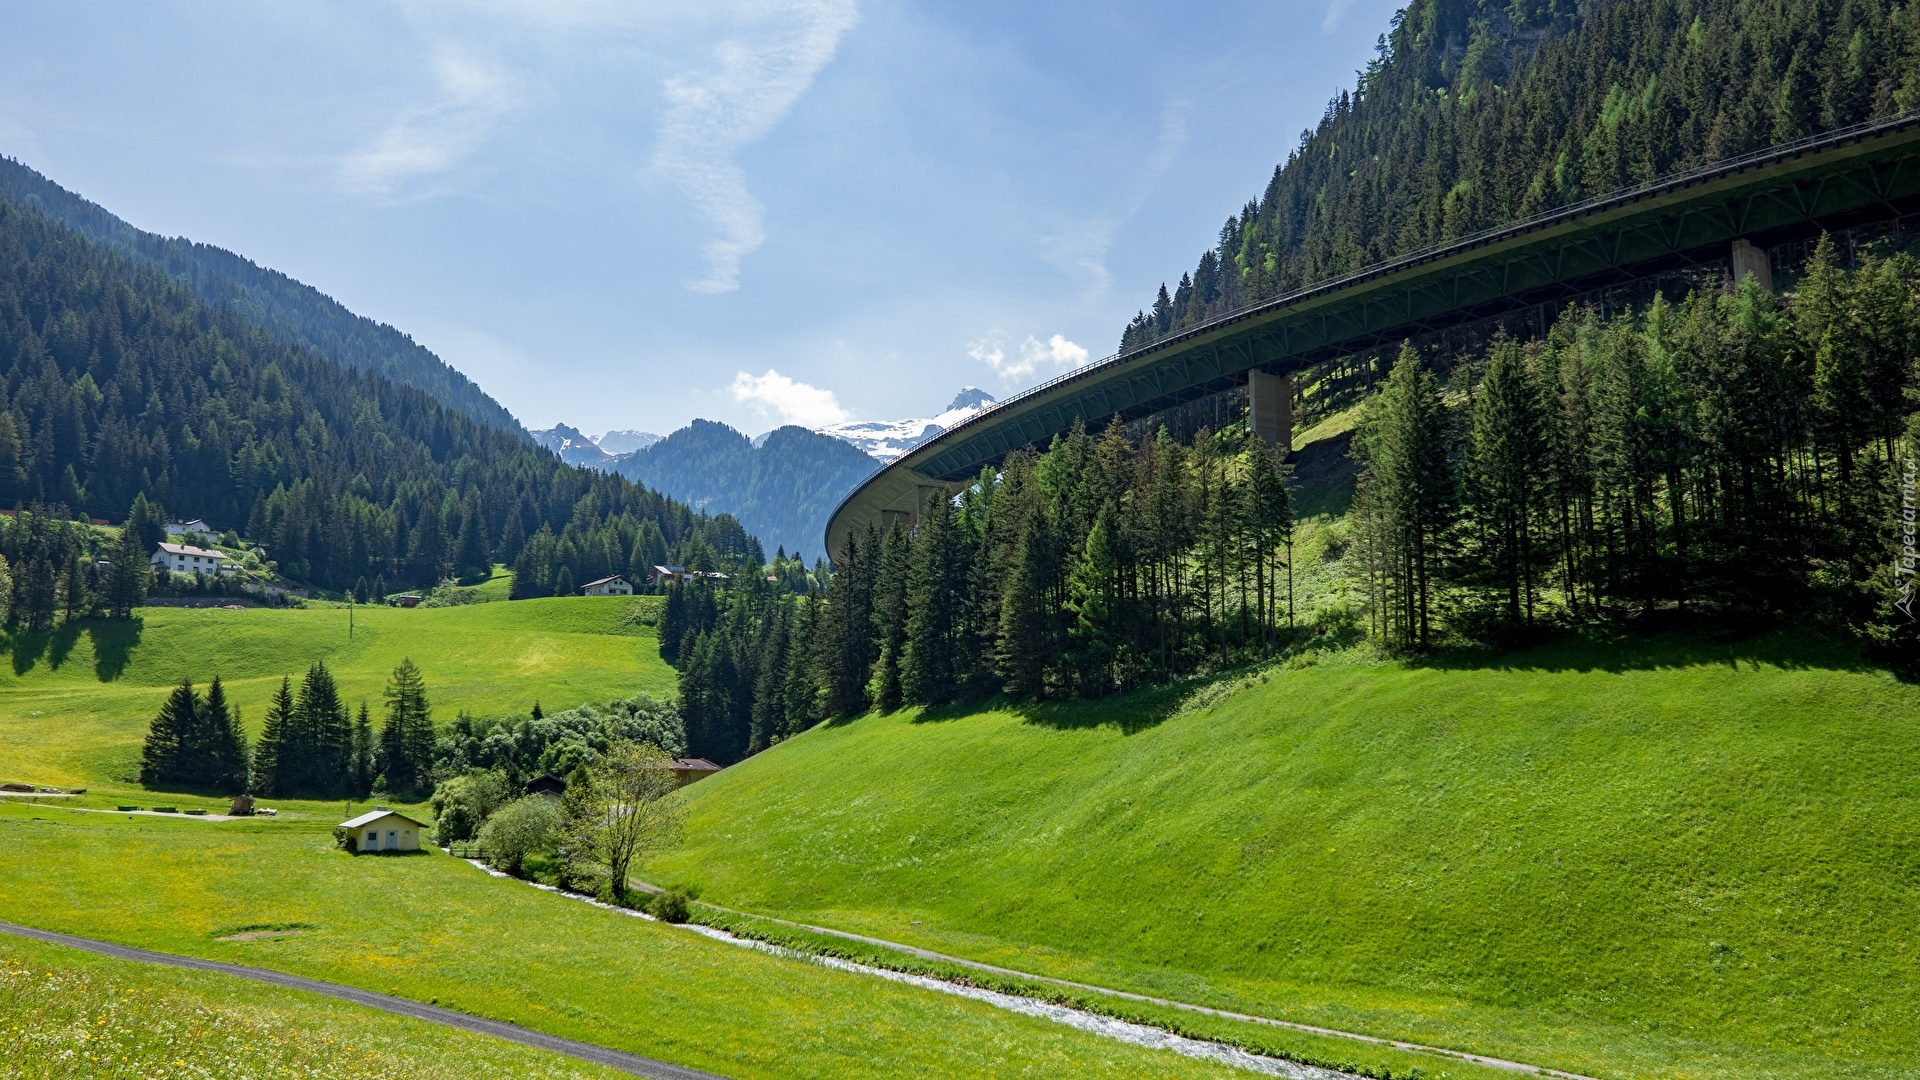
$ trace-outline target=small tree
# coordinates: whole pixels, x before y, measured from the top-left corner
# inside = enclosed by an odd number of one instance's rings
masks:
[[[626,897],[628,869],[639,856],[678,844],[685,814],[679,800],[670,797],[677,789],[677,778],[665,753],[653,744],[621,741],[613,743],[598,763],[588,767],[585,785],[568,786],[562,842],[570,859],[607,872],[607,896],[617,902]]]
[[[418,667],[408,658],[394,669],[385,691],[386,716],[380,735],[380,771],[386,775],[389,791],[408,792],[423,790],[428,784],[434,746],[434,732],[424,678]]]
[[[150,553],[131,519],[122,530],[121,535],[112,555],[105,585],[105,599],[111,618],[125,619],[145,598],[150,572],[149,557]]]

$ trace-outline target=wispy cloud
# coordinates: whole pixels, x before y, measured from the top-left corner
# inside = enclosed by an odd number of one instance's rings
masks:
[[[729,390],[736,401],[753,406],[761,416],[777,416],[783,423],[818,428],[844,422],[852,417],[840,404],[832,391],[795,380],[770,368],[763,375],[754,376],[742,371],[737,374]]]
[[[970,343],[967,351],[970,357],[987,365],[1005,382],[1011,383],[1028,378],[1044,368],[1056,371],[1077,367],[1088,362],[1091,356],[1088,350],[1060,334],[1054,334],[1044,342],[1029,334],[1011,353],[997,336],[991,335]]]
[[[1347,12],[1351,8],[1353,0],[1331,0],[1321,24],[1323,32],[1330,33],[1336,30]]]
[[[403,110],[381,134],[341,160],[341,174],[350,190],[386,194],[407,181],[452,170],[476,152],[501,121],[521,107],[525,97],[525,82],[516,72],[444,43],[435,46],[432,62],[439,96],[429,105]]]
[[[1106,213],[1041,239],[1041,257],[1063,269],[1085,276],[1091,291],[1106,289],[1111,279],[1105,263],[1116,231],[1136,214],[1175,161],[1187,138],[1186,122],[1192,103],[1177,100],[1168,102],[1163,109],[1154,151],[1131,172]]]
[[[706,72],[671,76],[664,84],[667,105],[651,166],[676,184],[712,226],[714,234],[705,247],[705,272],[688,284],[695,292],[722,293],[738,289],[741,258],[759,248],[765,241],[765,208],[748,187],[745,173],[735,159],[740,150],[769,133],[811,85],[816,74],[833,58],[842,37],[857,21],[856,0],[802,0],[768,7],[755,30],[721,42],[713,52],[714,66]]]

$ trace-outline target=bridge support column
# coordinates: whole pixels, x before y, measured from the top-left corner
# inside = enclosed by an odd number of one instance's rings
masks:
[[[1248,389],[1250,425],[1253,433],[1269,448],[1278,448],[1282,456],[1291,451],[1291,405],[1292,381],[1289,375],[1273,375],[1254,368],[1249,373]]]
[[[1761,287],[1771,294],[1773,287],[1770,258],[1765,250],[1742,238],[1733,241],[1731,251],[1732,279],[1736,287],[1749,273],[1757,278]]]

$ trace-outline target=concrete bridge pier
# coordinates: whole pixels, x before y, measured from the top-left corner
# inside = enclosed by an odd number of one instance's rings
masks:
[[[1733,240],[1731,247],[1731,263],[1733,284],[1736,286],[1750,274],[1756,277],[1761,287],[1770,293],[1774,290],[1770,258],[1766,250],[1758,247],[1745,238]]]
[[[1291,451],[1291,409],[1292,379],[1290,375],[1273,375],[1256,368],[1248,372],[1248,394],[1250,425],[1253,433],[1270,449],[1277,447],[1283,457]]]

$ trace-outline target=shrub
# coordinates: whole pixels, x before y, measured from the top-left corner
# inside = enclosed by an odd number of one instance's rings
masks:
[[[442,845],[472,839],[480,830],[489,815],[508,801],[510,790],[506,776],[499,770],[486,770],[453,777],[436,786],[431,802],[435,815],[435,838]]]
[[[686,922],[689,914],[688,900],[685,894],[677,889],[670,889],[665,892],[653,895],[648,902],[645,910],[655,918],[665,922],[677,924]]]
[[[516,800],[488,817],[478,837],[485,850],[488,861],[498,869],[519,876],[523,874],[527,857],[537,855],[550,857],[556,853],[562,812],[557,801],[545,796],[533,795]]]

